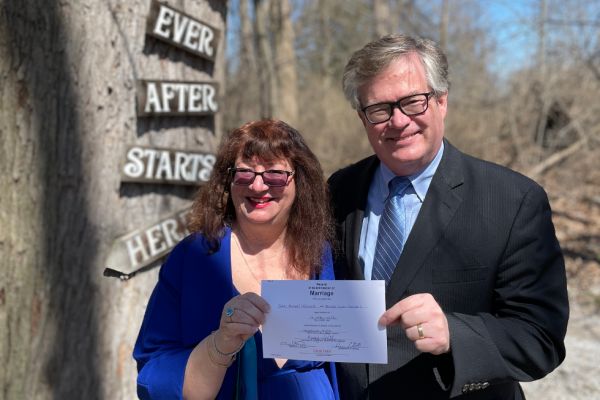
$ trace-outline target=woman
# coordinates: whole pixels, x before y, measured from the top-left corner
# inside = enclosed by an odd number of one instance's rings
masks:
[[[270,307],[260,296],[260,281],[266,279],[333,279],[332,260],[328,243],[332,236],[327,190],[320,164],[297,131],[281,121],[266,120],[251,122],[233,131],[222,143],[210,181],[200,191],[191,210],[190,231],[194,233],[176,246],[160,273],[159,280],[150,300],[134,352],[138,365],[138,395],[142,398],[230,399],[244,397],[300,399],[329,399],[338,398],[333,364],[293,360],[263,359],[260,327]],[[242,348],[243,362],[239,361],[239,353]],[[254,345],[257,356],[251,356]]]

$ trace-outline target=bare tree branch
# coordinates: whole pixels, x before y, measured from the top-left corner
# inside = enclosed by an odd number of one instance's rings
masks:
[[[583,147],[587,141],[584,136],[577,141],[570,146],[560,151],[553,154],[549,157],[529,170],[526,174],[528,176],[534,178],[538,176],[553,166],[579,151]]]

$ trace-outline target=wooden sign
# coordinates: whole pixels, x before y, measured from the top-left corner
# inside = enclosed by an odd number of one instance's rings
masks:
[[[154,0],[151,6],[147,21],[147,34],[191,53],[209,60],[214,61],[216,55],[216,51],[220,34],[219,30],[172,7]]]
[[[128,149],[125,156],[126,160],[121,170],[121,181],[126,182],[159,183],[189,185],[197,185],[208,181],[216,159],[215,154],[170,149],[133,146]]]
[[[138,116],[150,116],[154,115],[175,116],[211,115],[216,113],[219,108],[217,98],[218,84],[214,82],[158,81],[138,80],[137,101],[138,99],[137,110]]]
[[[116,239],[111,249],[107,262],[107,267],[126,273],[131,273],[167,255],[176,244],[187,236],[189,233],[186,227],[186,217],[189,212],[189,208],[178,212],[150,226],[135,231]]]

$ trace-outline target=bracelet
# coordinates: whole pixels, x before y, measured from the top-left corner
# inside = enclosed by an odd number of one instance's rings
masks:
[[[243,341],[237,349],[231,352],[223,352],[217,347],[215,330],[211,332],[212,339],[214,347],[218,354],[222,355],[223,356],[230,356],[235,357],[235,356],[243,347],[245,343],[245,341]]]
[[[228,362],[224,363],[217,361],[211,351],[211,347],[210,343],[207,343],[207,347],[206,348],[210,361],[215,365],[227,368],[231,366],[235,360],[237,355],[233,355],[231,358]]]

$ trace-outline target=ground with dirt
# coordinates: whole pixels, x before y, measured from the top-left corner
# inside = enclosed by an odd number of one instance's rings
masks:
[[[534,382],[522,384],[528,400],[563,400],[567,399],[580,400],[600,399],[600,339],[600,317],[597,311],[571,301],[571,315],[566,340],[567,355],[562,365],[543,379]]]

